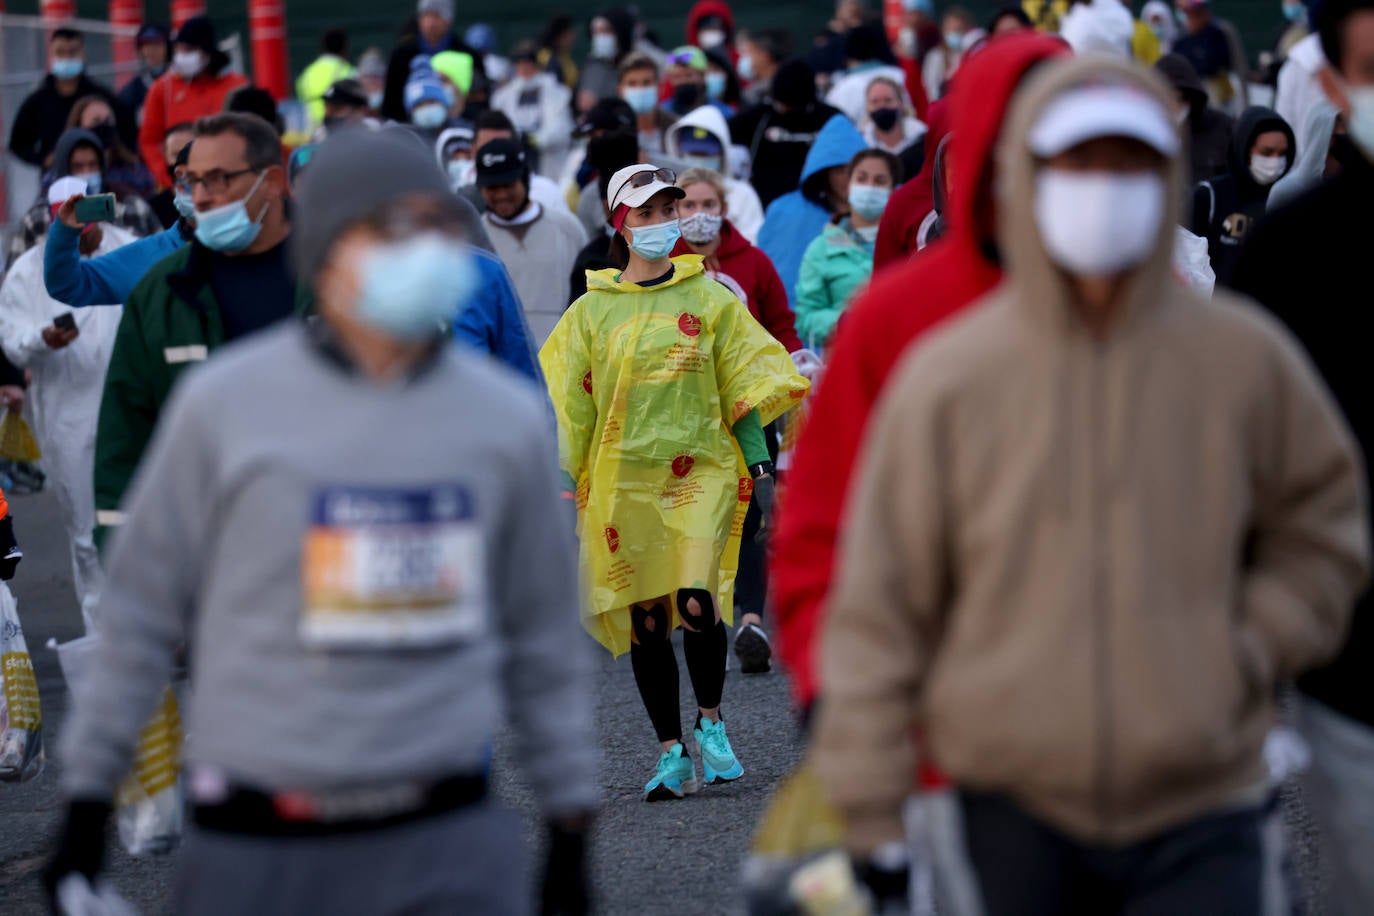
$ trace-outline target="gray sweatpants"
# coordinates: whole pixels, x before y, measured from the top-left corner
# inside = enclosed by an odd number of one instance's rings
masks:
[[[530,911],[532,896],[518,817],[508,810],[489,802],[441,815],[375,831],[318,838],[267,838],[188,829],[181,856],[176,912],[188,916],[296,916],[308,913],[327,913],[333,916],[435,916],[464,913],[522,916]]]

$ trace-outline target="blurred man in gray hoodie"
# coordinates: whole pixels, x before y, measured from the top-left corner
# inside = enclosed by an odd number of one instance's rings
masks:
[[[130,764],[141,727],[167,683],[179,645],[187,644],[192,675],[187,766],[194,823],[182,854],[178,913],[525,913],[520,831],[513,817],[486,799],[491,745],[503,711],[512,724],[517,754],[550,828],[549,855],[543,889],[546,911],[581,912],[588,906],[582,840],[598,800],[588,662],[579,625],[572,535],[561,520],[554,446],[537,392],[490,360],[449,347],[441,325],[473,290],[479,274],[462,239],[446,180],[423,149],[385,132],[343,131],[322,145],[301,183],[293,257],[301,282],[313,285],[320,315],[312,323],[288,322],[225,350],[178,386],[127,500],[128,518],[111,551],[96,671],[77,694],[63,749],[69,814],[48,882],[98,873],[112,789]]]

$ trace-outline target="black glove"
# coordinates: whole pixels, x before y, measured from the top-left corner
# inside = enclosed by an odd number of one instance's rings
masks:
[[[6,515],[0,522],[0,580],[12,580],[17,571],[17,567],[23,556],[14,533],[13,520],[13,515]]]
[[[853,867],[857,880],[869,893],[873,899],[873,912],[878,914],[890,912],[909,912],[909,895],[910,871],[908,866],[878,865],[871,861],[855,861]]]
[[[757,506],[760,516],[760,523],[754,538],[756,543],[765,544],[771,531],[772,518],[775,499],[775,489],[774,478],[770,475],[755,477],[752,498]]]
[[[548,828],[548,846],[541,892],[541,913],[545,916],[582,916],[590,912],[590,882],[588,873],[586,850],[587,832],[585,828],[578,829],[552,824]]]
[[[55,913],[57,888],[63,878],[73,873],[82,874],[93,884],[103,864],[106,830],[112,811],[111,804],[106,801],[78,800],[70,803],[56,852],[44,872],[44,883]]]

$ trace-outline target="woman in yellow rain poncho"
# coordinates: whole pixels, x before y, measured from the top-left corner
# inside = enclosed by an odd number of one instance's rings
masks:
[[[724,286],[704,276],[700,256],[668,257],[679,236],[676,207],[683,193],[668,170],[637,164],[617,171],[608,185],[608,208],[616,233],[612,248],[626,268],[588,272],[588,292],[570,307],[542,349],[541,360],[558,420],[561,464],[579,507],[585,627],[616,656],[629,651],[637,685],[664,752],[644,792],[647,800],[678,798],[697,789],[695,766],[682,744],[677,665],[669,637],[682,624],[684,653],[699,708],[694,734],[707,783],[737,779],[744,773],[726,737],[719,710],[724,681],[732,593],[744,516],[756,487],[762,509],[771,506],[772,468],[761,428],[803,398],[810,384],[796,373],[790,357]]]

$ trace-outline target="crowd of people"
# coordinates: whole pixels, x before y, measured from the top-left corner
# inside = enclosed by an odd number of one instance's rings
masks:
[[[502,47],[484,22],[460,29],[452,0],[420,0],[392,50],[351,54],[346,28],[331,28],[295,86],[311,122],[307,142],[286,143],[276,100],[231,67],[209,18],[138,30],[139,72],[116,92],[86,76],[81,32],[52,31],[49,74],[15,115],[9,150],[44,173],[42,195],[8,235],[0,308],[0,408],[31,419],[70,543],[77,597],[100,656],[62,737],[68,813],[48,875],[51,891],[100,872],[106,823],[144,722],[183,661],[191,673],[187,794],[194,825],[182,854],[178,906],[187,913],[526,911],[519,831],[487,794],[491,744],[503,710],[548,829],[539,905],[545,913],[586,913],[594,895],[585,849],[599,803],[589,645],[627,655],[657,747],[642,798],[667,802],[747,774],[722,712],[731,642],[743,674],[772,671],[776,638],[824,797],[840,816],[858,890],[875,907],[945,914],[1279,912],[1295,899],[1265,747],[1281,720],[1311,749],[1306,799],[1321,836],[1327,912],[1374,912],[1374,637],[1364,591],[1370,560],[1367,454],[1374,432],[1358,335],[1335,329],[1374,233],[1351,216],[1374,194],[1374,0],[1283,0],[1273,48],[1252,62],[1207,0],[1024,0],[981,22],[965,8],[908,0],[892,33],[862,0],[842,0],[817,34],[743,29],[724,0],[699,0],[676,47],[625,8],[551,20],[539,36]],[[12,577],[22,553],[0,492],[0,573]],[[675,631],[697,705],[684,741]],[[1246,104],[1252,87],[1268,84],[1273,107]]]

